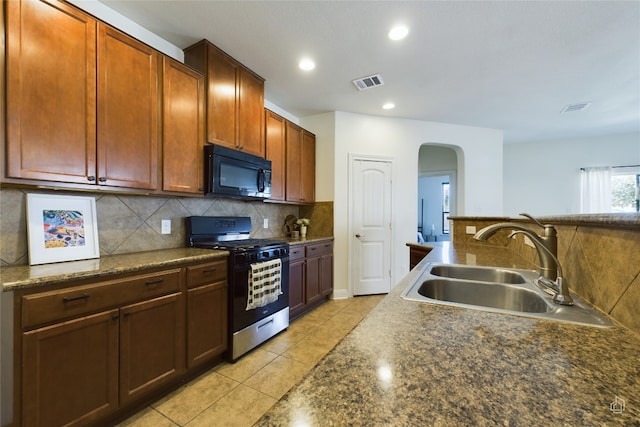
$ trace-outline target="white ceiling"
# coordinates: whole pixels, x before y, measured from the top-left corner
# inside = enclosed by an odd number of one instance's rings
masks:
[[[266,79],[265,96],[271,102],[299,118],[327,111],[341,111],[503,129],[506,143],[596,136],[640,131],[640,1],[234,1],[210,1],[100,0],[105,4],[180,48],[206,38]],[[381,73],[385,85],[359,92],[351,80],[376,73]],[[388,30],[398,22],[411,27],[407,39],[395,43],[387,38]],[[318,66],[307,74],[296,67],[303,54],[312,57]],[[592,102],[583,112],[560,113],[567,104]],[[387,100],[396,103],[395,110],[385,111],[380,108]]]

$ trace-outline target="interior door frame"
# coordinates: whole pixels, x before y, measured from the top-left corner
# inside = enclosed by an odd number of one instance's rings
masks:
[[[384,162],[389,163],[390,167],[391,180],[390,187],[390,200],[391,206],[389,219],[391,226],[389,231],[390,257],[390,288],[393,289],[394,270],[395,260],[393,248],[394,242],[394,223],[393,196],[394,198],[393,184],[395,176],[395,158],[389,156],[365,154],[348,153],[348,190],[347,195],[348,217],[347,232],[348,230],[348,263],[347,261],[348,274],[347,297],[350,298],[354,297],[353,264],[353,253],[354,251],[352,238],[354,234],[353,227],[353,209],[352,205],[353,199],[353,175],[354,173],[353,162],[357,160]]]

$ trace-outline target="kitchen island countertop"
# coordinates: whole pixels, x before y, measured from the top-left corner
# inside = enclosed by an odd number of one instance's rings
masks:
[[[402,300],[399,294],[432,262],[489,265],[516,268],[532,268],[505,251],[480,245],[454,248],[449,242],[427,243],[435,249],[391,291],[378,306],[265,415],[256,425],[263,426],[307,425],[312,426],[347,425],[395,426],[422,425],[491,425],[562,426],[640,425],[640,337],[622,326],[606,329]]]

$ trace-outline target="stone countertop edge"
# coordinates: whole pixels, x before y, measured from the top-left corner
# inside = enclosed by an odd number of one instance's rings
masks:
[[[299,238],[295,239],[290,237],[285,237],[284,240],[291,246],[301,245],[305,244],[314,243],[330,240],[328,241],[334,241],[334,236],[327,236],[325,237],[313,237]]]
[[[168,268],[194,262],[205,262],[228,256],[228,251],[206,249],[184,248],[177,248],[106,256],[94,259],[28,266],[21,266],[3,267],[0,271],[0,281],[3,292],[39,287],[82,279],[103,278],[117,274],[129,273],[156,268]]]
[[[534,217],[543,223],[550,223],[554,225],[565,225],[588,226],[603,227],[620,228],[640,230],[640,213],[614,213],[610,214],[584,214],[564,215],[546,216]],[[454,220],[480,220],[484,221],[488,220],[492,220],[496,222],[519,222],[532,223],[529,219],[522,217],[460,216],[450,216],[449,219]]]
[[[640,337],[614,321],[615,327],[607,329],[403,300],[399,295],[433,262],[490,265],[501,267],[527,268],[521,260],[516,259],[506,250],[478,245],[454,246],[448,242],[430,242],[431,252],[392,289],[368,315],[254,425],[261,426],[290,426],[299,423],[310,426],[341,425],[403,426],[408,425],[516,425],[617,426],[640,425]]]

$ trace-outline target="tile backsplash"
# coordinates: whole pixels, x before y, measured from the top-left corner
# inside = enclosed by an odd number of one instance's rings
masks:
[[[259,202],[248,202],[230,199],[192,198],[75,193],[57,191],[51,194],[86,195],[95,196],[96,202],[100,256],[170,248],[185,247],[185,233],[184,218],[193,215],[222,216],[248,216],[252,218],[252,238],[273,238],[285,236],[284,228],[285,218],[289,215],[299,216],[300,206]],[[6,188],[0,190],[0,266],[28,264],[27,228],[26,223],[26,193],[46,193],[47,192]],[[171,219],[171,234],[165,235],[161,234],[161,221],[165,219]],[[317,226],[326,222],[319,217],[315,222]],[[306,207],[309,216],[314,212],[314,207]],[[263,228],[264,219],[268,219],[268,229]]]
[[[575,293],[635,332],[640,334],[640,262],[640,228],[619,228],[588,224],[580,225],[558,224],[554,226],[558,233],[558,255],[571,291]],[[466,226],[475,226],[477,230],[494,223],[509,220],[508,218],[460,218],[453,221],[453,242],[468,244],[483,244],[473,240],[471,235],[466,233]],[[535,249],[525,244],[521,235],[514,239],[507,238],[510,230],[502,230],[489,240],[490,244],[504,246],[537,265],[537,253]]]

